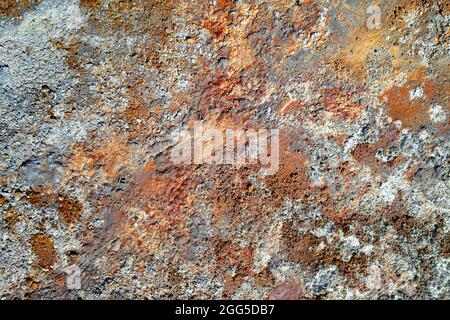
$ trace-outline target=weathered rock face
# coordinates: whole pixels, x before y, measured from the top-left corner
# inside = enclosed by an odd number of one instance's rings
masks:
[[[0,298],[67,299],[150,298],[272,298],[277,299],[450,298],[449,175],[449,2],[444,0],[389,1],[199,0],[59,0],[25,1],[0,0]],[[169,155],[176,142],[172,139],[177,130],[191,128],[198,119],[215,128],[279,128],[279,170],[273,175],[264,174],[259,163],[240,167],[212,164],[174,164]],[[81,290],[68,290],[65,271],[73,264],[81,268]],[[381,25],[369,28],[367,8],[372,4],[381,8]]]

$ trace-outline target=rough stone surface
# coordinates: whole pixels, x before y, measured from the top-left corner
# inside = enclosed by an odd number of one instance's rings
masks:
[[[444,0],[385,1],[239,0],[131,0],[0,0],[0,298],[55,299],[169,299],[173,298],[278,299],[450,299],[449,174],[449,2]],[[175,130],[191,127],[196,119],[220,128],[280,128],[280,169],[275,175],[262,175],[257,165],[237,168],[225,165],[174,165],[169,158]],[[82,270],[82,290],[67,289],[65,270],[74,263]],[[381,9],[381,29],[368,29],[366,7],[376,3]]]

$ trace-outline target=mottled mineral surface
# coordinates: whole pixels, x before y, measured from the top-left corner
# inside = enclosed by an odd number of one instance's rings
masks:
[[[276,299],[450,299],[449,174],[449,2],[445,0],[384,1],[326,0],[197,0],[0,0],[0,298],[55,299],[169,299],[173,298]],[[190,129],[197,120],[218,129],[279,129],[279,167],[276,173],[266,175],[260,163],[241,166],[214,163],[174,164],[170,156],[177,130]],[[69,266],[80,267],[81,289],[70,287]]]

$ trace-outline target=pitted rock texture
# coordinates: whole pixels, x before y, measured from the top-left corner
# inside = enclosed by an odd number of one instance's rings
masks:
[[[449,174],[449,2],[444,0],[383,1],[243,0],[56,0],[24,1],[0,0],[0,298],[53,299],[440,299],[450,299]],[[218,128],[276,128],[280,130],[280,167],[276,175],[262,175],[258,165],[237,168],[227,165],[174,165],[170,159],[174,133],[181,128],[191,128],[196,119]],[[65,270],[75,263],[82,271],[82,290],[68,290]],[[381,8],[381,28],[368,29],[366,8],[373,3]]]

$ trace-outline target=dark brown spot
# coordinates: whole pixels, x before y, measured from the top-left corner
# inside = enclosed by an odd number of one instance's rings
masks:
[[[72,224],[76,222],[79,218],[83,210],[83,206],[77,199],[69,197],[65,194],[60,194],[58,197],[57,204],[58,210],[63,221],[68,224]]]

